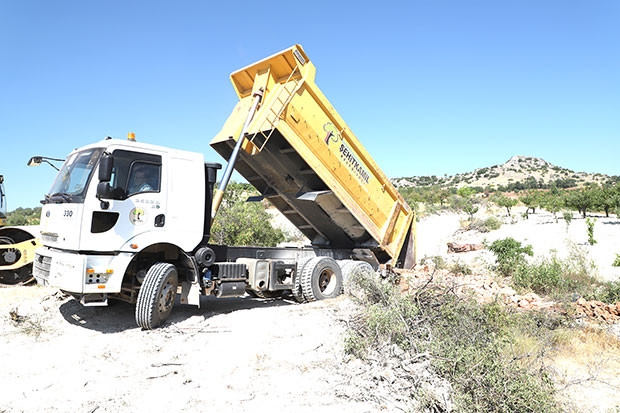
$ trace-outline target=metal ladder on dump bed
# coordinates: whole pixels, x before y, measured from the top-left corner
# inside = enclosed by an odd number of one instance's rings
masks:
[[[280,120],[282,120],[284,111],[292,99],[294,94],[298,91],[304,79],[298,64],[289,75],[286,81],[277,85],[277,93],[270,98],[266,103],[268,111],[263,121],[261,122],[258,133],[249,138],[249,141],[256,147],[258,151],[262,151],[267,142],[275,130]]]

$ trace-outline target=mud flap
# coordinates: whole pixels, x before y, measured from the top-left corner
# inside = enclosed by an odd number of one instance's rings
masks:
[[[198,283],[192,283],[185,281],[182,284],[181,294],[180,301],[181,304],[185,304],[194,305],[200,308],[200,298],[201,292]]]
[[[397,267],[405,269],[411,269],[415,267],[417,259],[416,255],[417,251],[416,224],[415,215],[411,225],[408,231],[402,248],[399,254],[396,264]]]

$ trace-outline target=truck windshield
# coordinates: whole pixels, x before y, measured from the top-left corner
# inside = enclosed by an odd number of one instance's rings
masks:
[[[86,191],[93,171],[100,157],[103,152],[103,148],[93,148],[74,153],[69,156],[58,173],[54,182],[48,194],[46,195],[44,203],[81,203],[85,200]]]

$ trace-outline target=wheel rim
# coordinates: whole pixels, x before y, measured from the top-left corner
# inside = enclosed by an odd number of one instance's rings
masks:
[[[336,284],[336,279],[335,272],[328,268],[322,271],[319,276],[318,281],[318,285],[319,289],[323,294],[328,295],[334,292]]]
[[[176,289],[174,284],[171,280],[167,280],[165,285],[163,286],[159,301],[158,302],[158,309],[161,315],[165,313],[173,306],[176,293]]]

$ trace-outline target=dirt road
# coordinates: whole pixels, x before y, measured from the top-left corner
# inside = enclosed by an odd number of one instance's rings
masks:
[[[110,307],[86,307],[49,289],[36,287],[0,288],[0,325],[3,332],[0,344],[2,357],[0,407],[1,412],[27,412],[198,411],[240,412],[279,411],[378,411],[379,407],[368,403],[357,403],[337,395],[337,389],[345,378],[339,372],[343,356],[343,332],[351,305],[347,298],[301,305],[284,300],[268,301],[247,298],[218,300],[203,298],[201,310],[188,306],[176,306],[167,326],[151,331],[141,331],[135,324],[132,306],[119,302]]]

